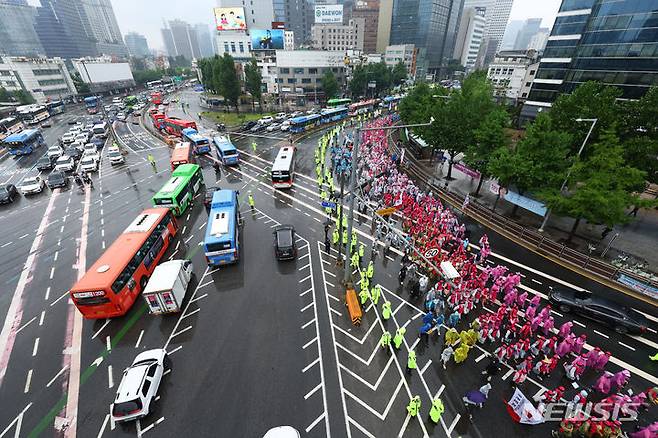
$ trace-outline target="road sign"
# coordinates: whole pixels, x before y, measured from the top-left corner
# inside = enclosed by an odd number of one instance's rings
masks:
[[[398,208],[394,207],[391,207],[382,209],[376,211],[377,214],[381,216],[387,216],[392,214],[396,212]]]
[[[334,202],[326,201],[322,201],[321,205],[322,205],[323,208],[330,208],[335,209],[336,207],[336,203]]]
[[[426,251],[424,255],[425,255],[425,257],[429,259],[435,257],[439,252],[440,251],[436,248],[431,248]]]

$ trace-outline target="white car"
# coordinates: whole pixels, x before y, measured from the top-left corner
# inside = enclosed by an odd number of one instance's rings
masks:
[[[269,125],[268,125],[266,129],[268,132],[272,132],[277,129],[279,129],[280,125],[279,123],[273,123]]]
[[[261,125],[264,125],[272,123],[274,119],[270,116],[266,116],[262,118],[258,121]]]
[[[73,158],[67,155],[62,155],[56,160],[54,171],[59,171],[63,172],[72,171],[75,166],[75,162]]]
[[[116,422],[124,422],[138,419],[144,417],[149,413],[165,371],[165,361],[167,361],[167,353],[165,349],[155,349],[142,352],[135,358],[131,366],[124,370],[112,408],[112,419]]]
[[[49,147],[47,151],[47,155],[51,160],[57,158],[59,158],[63,153],[63,149],[56,145],[54,145]]]
[[[45,184],[43,180],[38,175],[33,177],[29,177],[24,179],[20,185],[20,189],[23,195],[26,195],[40,193],[43,189]]]
[[[66,132],[61,138],[61,143],[66,145],[74,142],[75,141],[76,133],[70,132]]]
[[[98,167],[97,155],[95,156],[94,156],[84,155],[80,162],[80,169],[88,173],[97,171]]]
[[[282,123],[281,124],[279,128],[281,132],[282,131],[284,132],[289,130],[291,125],[289,121],[286,121]]]
[[[118,148],[110,148],[107,155],[111,165],[120,164],[124,163],[125,159]]]

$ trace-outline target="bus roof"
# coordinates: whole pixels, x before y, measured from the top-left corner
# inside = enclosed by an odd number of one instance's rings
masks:
[[[199,165],[195,164],[182,164],[178,166],[177,166],[175,170],[172,172],[172,176],[190,176],[199,171],[200,167]]]
[[[236,150],[236,148],[233,144],[227,137],[223,136],[217,136],[213,138],[213,141],[217,147],[218,148],[224,152],[225,151],[231,151]]]
[[[111,286],[133,256],[139,250],[162,217],[170,211],[166,208],[151,208],[143,211],[137,217],[89,269],[79,281],[72,287],[71,291],[103,290]]]
[[[293,118],[291,121],[292,124],[297,124],[304,123],[308,121],[311,121],[316,120],[320,118],[320,114],[311,114],[313,115],[309,115],[297,117]]]
[[[293,159],[294,155],[294,147],[290,146],[285,146],[280,149],[275,159],[272,169],[272,171],[286,171],[290,169],[290,165]]]
[[[8,143],[13,142],[23,142],[34,136],[40,132],[36,129],[28,129],[22,131],[18,133],[12,134],[3,140]]]

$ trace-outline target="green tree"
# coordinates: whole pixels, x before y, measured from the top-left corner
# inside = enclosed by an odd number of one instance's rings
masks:
[[[485,118],[480,125],[475,129],[474,136],[475,141],[468,146],[464,153],[464,161],[471,167],[479,171],[480,175],[477,188],[474,194],[478,196],[485,176],[488,176],[488,168],[490,160],[494,151],[500,148],[507,147],[510,138],[505,130],[509,124],[509,118],[507,112],[501,108],[494,108]]]
[[[391,73],[391,80],[394,85],[398,85],[402,84],[406,80],[408,75],[406,66],[401,60],[392,68]]]
[[[338,83],[334,75],[331,71],[327,71],[321,79],[321,84],[327,100],[336,97],[338,93],[339,87]]]
[[[262,76],[260,68],[258,67],[256,59],[252,57],[252,59],[249,63],[245,65],[245,87],[247,91],[251,94],[252,98],[252,109],[254,105],[254,100],[258,100],[261,113],[262,111]]]
[[[238,78],[233,57],[227,53],[219,59],[217,72],[219,73],[215,78],[217,90],[225,99],[227,103],[235,107],[236,110],[239,114],[239,99],[241,92],[240,82]]]
[[[7,102],[11,100],[12,100],[11,94],[3,87],[0,87],[0,102]]]
[[[587,158],[577,161],[574,165],[571,177],[568,183],[566,196],[557,189],[544,191],[542,195],[548,206],[559,213],[575,218],[574,224],[567,240],[571,240],[583,218],[594,224],[604,224],[611,228],[616,224],[627,223],[630,219],[626,212],[629,206],[641,204],[635,191],[643,186],[646,173],[628,165],[624,162],[624,152],[623,147],[614,129],[607,129],[602,132],[598,141],[591,144]]]

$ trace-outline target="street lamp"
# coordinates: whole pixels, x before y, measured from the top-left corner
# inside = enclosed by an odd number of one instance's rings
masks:
[[[590,122],[591,125],[587,134],[579,150],[578,149],[577,157],[581,157],[580,156],[598,120],[597,118],[578,118],[574,120],[577,122]],[[560,188],[560,193],[562,193],[565,188],[567,184],[573,169],[575,161],[570,167],[564,180]],[[539,232],[543,232],[546,225],[550,216],[551,210],[549,209],[546,213],[539,229],[538,230]]]

